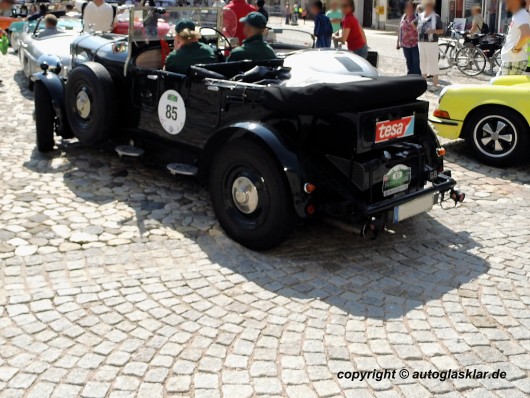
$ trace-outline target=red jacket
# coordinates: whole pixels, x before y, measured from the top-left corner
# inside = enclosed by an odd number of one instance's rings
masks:
[[[237,20],[237,27],[236,36],[239,40],[240,46],[245,38],[243,32],[243,24],[239,22],[239,19],[244,17],[250,13],[250,12],[257,11],[255,7],[249,4],[244,0],[233,0],[224,8],[231,9],[236,14]]]

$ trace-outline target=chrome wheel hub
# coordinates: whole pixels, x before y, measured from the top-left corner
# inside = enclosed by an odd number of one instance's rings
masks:
[[[83,90],[82,90],[77,94],[76,101],[76,109],[80,116],[84,119],[85,119],[90,115],[91,107],[90,99],[87,93]]]
[[[506,145],[502,145],[502,141],[509,144],[508,147],[510,147],[513,141],[514,137],[510,132],[505,132],[507,124],[501,120],[497,120],[490,122],[486,123],[482,128],[483,135],[481,141],[484,146],[490,145],[495,152],[503,152],[507,150]]]
[[[259,197],[256,186],[254,184],[248,177],[240,176],[234,180],[232,187],[232,194],[233,200],[237,208],[242,212],[246,214],[251,214],[257,209]]]

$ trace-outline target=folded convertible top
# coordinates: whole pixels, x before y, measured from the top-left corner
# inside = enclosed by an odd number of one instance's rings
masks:
[[[303,87],[270,86],[265,88],[261,100],[262,105],[269,110],[292,114],[312,114],[322,115],[340,112],[353,112],[364,109],[411,101],[415,100],[425,92],[427,87],[426,80],[419,76],[406,76],[404,77],[381,77],[369,80],[354,82],[328,84],[324,83],[315,84]]]

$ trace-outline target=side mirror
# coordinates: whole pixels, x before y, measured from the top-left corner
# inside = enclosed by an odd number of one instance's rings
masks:
[[[61,62],[57,62],[56,66],[54,70],[54,71],[56,74],[60,74],[60,73],[62,69],[62,64]]]

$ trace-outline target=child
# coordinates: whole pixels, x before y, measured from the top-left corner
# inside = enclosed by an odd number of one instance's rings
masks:
[[[311,13],[315,16],[314,23],[314,34],[317,39],[316,42],[316,48],[329,48],[331,45],[331,37],[333,33],[333,28],[330,20],[323,12],[323,3],[319,0],[314,2],[311,6]]]

